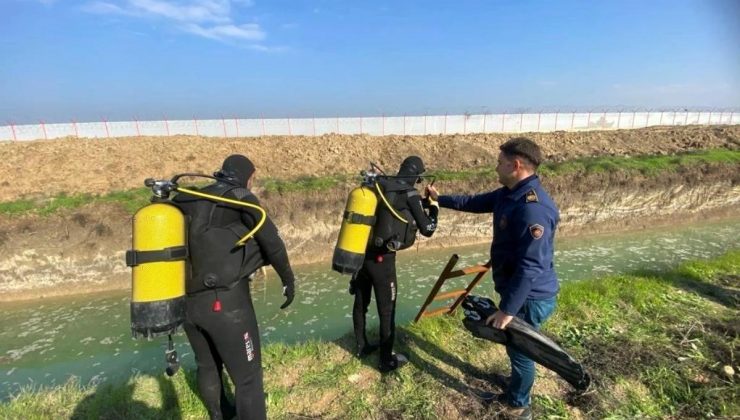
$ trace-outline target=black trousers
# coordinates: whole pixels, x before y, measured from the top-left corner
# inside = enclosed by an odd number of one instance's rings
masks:
[[[395,253],[382,254],[382,262],[377,261],[377,255],[368,253],[361,269],[352,280],[355,287],[355,298],[353,310],[353,320],[356,342],[359,350],[368,343],[366,332],[366,317],[371,297],[371,289],[374,290],[380,324],[380,362],[386,365],[392,361],[392,353],[395,335],[395,313],[397,286],[395,259]]]
[[[239,419],[266,419],[266,410],[261,361],[260,336],[250,293],[248,281],[241,281],[230,290],[214,292],[210,291],[186,298],[187,314],[184,328],[195,355],[197,366],[197,378],[199,394],[211,418],[216,419],[228,418],[230,409],[223,404],[228,404],[224,395],[222,381],[223,368],[225,367],[235,386],[236,412]],[[215,313],[213,306],[217,296],[221,303],[221,311]]]

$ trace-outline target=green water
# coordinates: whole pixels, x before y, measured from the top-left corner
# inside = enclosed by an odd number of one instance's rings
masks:
[[[22,386],[62,384],[74,375],[84,384],[121,381],[136,373],[158,373],[163,369],[164,340],[136,341],[130,338],[128,291],[0,305],[0,399],[5,399]],[[740,247],[740,219],[716,223],[609,236],[561,240],[556,243],[556,266],[561,282],[640,270],[666,268],[685,260],[711,258],[731,249]],[[303,266],[296,268],[298,290],[296,300],[288,310],[281,310],[280,283],[274,274],[253,282],[253,297],[264,343],[277,341],[294,342],[311,338],[334,339],[352,331],[351,310],[354,298],[347,293],[348,277],[331,272],[328,263]],[[458,267],[486,262],[488,258],[488,244],[435,250],[413,248],[398,254],[398,295],[397,324],[411,321],[452,253],[461,255]],[[177,348],[185,367],[195,366],[193,354],[183,334],[176,336]],[[474,293],[492,294],[490,277],[485,277]],[[371,304],[369,325],[373,331],[378,326],[375,305]]]

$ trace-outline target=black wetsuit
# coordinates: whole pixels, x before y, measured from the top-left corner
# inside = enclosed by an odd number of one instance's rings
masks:
[[[395,261],[396,252],[389,250],[385,244],[377,246],[371,237],[362,267],[352,280],[355,296],[353,311],[353,321],[357,347],[360,353],[368,344],[366,333],[366,316],[371,297],[371,289],[375,291],[375,296],[380,323],[380,360],[381,366],[387,366],[394,363],[393,354],[393,347],[395,335],[395,312],[397,289],[397,281]],[[429,215],[424,209],[421,198],[415,188],[404,181],[400,181],[402,188],[402,197],[406,197],[405,205],[414,220],[408,223],[416,223],[418,230],[423,236],[430,237],[436,229],[438,207],[434,206],[429,207]],[[381,201],[378,206],[385,206]]]
[[[284,244],[273,222],[268,218],[253,238],[243,247],[234,247],[236,240],[259,222],[260,214],[255,210],[220,204],[179,193],[173,200],[189,219],[189,244],[191,271],[186,283],[186,320],[184,327],[196,357],[199,393],[212,419],[221,419],[230,408],[222,406],[226,401],[222,387],[222,374],[224,365],[235,385],[236,411],[240,419],[265,419],[266,411],[261,362],[260,336],[249,289],[249,276],[263,265],[272,265],[285,285],[294,283],[294,278]],[[199,191],[259,205],[256,197],[242,187],[221,181]],[[206,232],[215,232],[211,237]]]

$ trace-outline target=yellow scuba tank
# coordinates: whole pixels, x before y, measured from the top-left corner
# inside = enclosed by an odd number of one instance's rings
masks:
[[[140,336],[148,338],[166,334],[173,334],[184,321],[185,313],[185,289],[186,259],[187,255],[185,219],[180,210],[166,200],[155,197],[152,203],[138,210],[133,218],[133,249],[126,252],[126,264],[132,268],[131,326],[134,339]]]
[[[363,185],[352,190],[349,195],[332,261],[332,269],[343,274],[347,273],[353,274],[359,271],[362,266],[367,245],[375,219],[375,213],[378,201],[374,191],[370,188],[367,175]]]
[[[260,212],[261,216],[255,227],[240,239],[234,246],[243,246],[262,226],[266,220],[266,211],[257,205],[202,193],[197,191],[178,187],[177,180],[184,176],[214,177],[198,174],[179,174],[169,181],[146,179],[144,184],[153,190],[152,203],[143,207],[136,212],[132,221],[132,235],[133,249],[126,252],[126,263],[132,270],[131,329],[134,338],[144,337],[148,339],[162,335],[168,335],[168,345],[165,354],[167,365],[166,373],[171,376],[175,374],[179,368],[179,361],[172,337],[185,320],[186,264],[188,253],[185,215],[169,200],[169,194],[175,191],[215,201],[254,209]]]

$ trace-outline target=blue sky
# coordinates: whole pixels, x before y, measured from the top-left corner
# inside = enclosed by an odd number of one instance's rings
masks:
[[[410,115],[538,110],[740,108],[740,0],[608,1],[400,1],[372,2],[317,0],[0,0],[0,123],[90,121],[170,118],[271,117]]]

